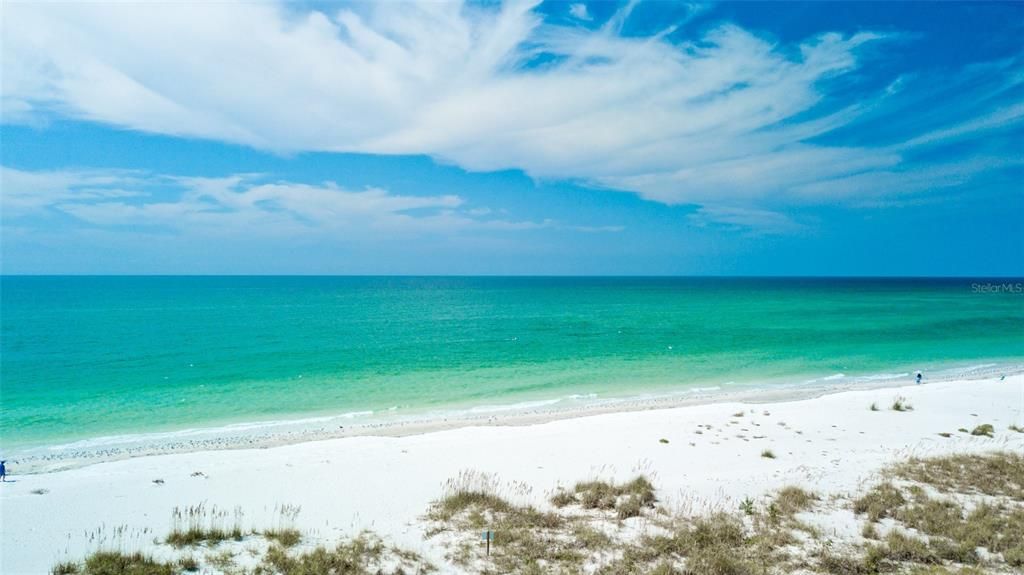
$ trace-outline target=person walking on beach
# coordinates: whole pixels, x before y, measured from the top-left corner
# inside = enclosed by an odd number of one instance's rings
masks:
[[[0,481],[5,482],[6,482],[6,475],[5,460],[0,460]]]
[[[916,375],[916,384],[919,385],[922,383],[922,374],[919,370]]]

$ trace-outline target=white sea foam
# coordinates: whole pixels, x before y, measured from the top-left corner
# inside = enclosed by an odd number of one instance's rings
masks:
[[[562,401],[561,399],[553,399],[549,400],[528,401],[510,404],[502,404],[484,405],[472,407],[465,411],[469,413],[486,413],[512,411],[522,411],[544,407],[556,404]]]
[[[862,376],[858,377],[857,379],[865,381],[880,381],[903,378],[911,376],[909,372],[905,372],[901,373],[885,373]]]
[[[374,411],[358,411],[335,415],[283,420],[273,420],[236,423],[218,426],[191,428],[171,431],[102,436],[46,447],[50,451],[77,451],[119,446],[157,444],[201,438],[224,436],[245,435],[251,432],[276,429],[287,427],[305,427],[329,422],[338,419],[350,419],[372,415]]]

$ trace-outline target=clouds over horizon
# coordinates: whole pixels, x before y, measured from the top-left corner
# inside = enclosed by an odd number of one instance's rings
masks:
[[[414,238],[424,234],[458,235],[547,229],[594,233],[623,231],[622,225],[591,226],[551,219],[533,220],[512,219],[499,210],[470,204],[462,197],[451,194],[430,196],[394,194],[378,187],[352,191],[331,182],[310,184],[271,179],[262,174],[238,174],[222,177],[193,177],[147,173],[135,170],[86,170],[26,171],[0,166],[0,184],[4,190],[0,202],[5,223],[24,219],[69,216],[84,226],[131,229],[141,234],[178,231],[207,236],[226,236],[242,233],[247,237],[325,236],[343,240]]]
[[[237,143],[278,153],[316,151],[427,156],[472,171],[519,169],[535,178],[577,181],[593,187],[629,191],[658,203],[706,205],[705,215],[783,208],[790,203],[832,202],[919,191],[953,178],[962,182],[1003,166],[1021,164],[1021,154],[1004,146],[989,153],[932,159],[930,149],[1000,135],[1024,121],[1024,107],[1014,101],[1024,84],[1020,57],[947,73],[941,78],[899,74],[881,89],[859,88],[859,71],[905,40],[898,32],[819,33],[792,45],[722,21],[680,41],[674,26],[639,37],[621,34],[634,3],[600,23],[581,4],[565,7],[576,18],[572,26],[544,20],[533,1],[509,1],[498,8],[434,2],[357,4],[320,12],[271,3],[6,4],[3,27],[3,113],[6,122],[39,122],[55,115],[148,132]],[[902,126],[899,131],[858,143],[828,140],[845,129],[873,122]],[[952,113],[916,113],[911,123],[904,116],[909,108],[941,99]]]

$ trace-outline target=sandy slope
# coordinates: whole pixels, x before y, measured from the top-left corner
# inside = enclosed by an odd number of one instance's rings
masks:
[[[1024,452],[1024,435],[1006,430],[1010,423],[1024,424],[1021,412],[1024,375],[1005,379],[941,383],[903,388],[844,392],[809,400],[764,404],[724,403],[637,412],[611,413],[516,427],[470,427],[403,437],[354,437],[251,450],[211,451],[139,458],[32,476],[12,477],[16,482],[0,485],[0,573],[44,573],[57,560],[80,557],[98,546],[97,533],[111,543],[115,526],[127,527],[116,545],[168,553],[152,543],[170,529],[172,508],[204,502],[228,509],[242,507],[245,527],[267,527],[276,520],[276,504],[301,505],[296,526],[327,541],[368,528],[401,545],[417,550],[439,563],[443,553],[434,540],[423,541],[421,516],[446,479],[467,468],[494,473],[504,480],[525,482],[534,489],[528,497],[540,503],[556,485],[594,476],[625,479],[640,469],[653,477],[663,502],[735,506],[735,501],[793,483],[828,492],[852,492],[888,462],[905,455],[1004,449]],[[990,422],[996,429],[995,438],[973,437],[956,430]],[[897,412],[887,409],[896,395],[906,396],[914,411]],[[761,458],[763,449],[772,449],[778,459]],[[938,432],[953,432],[953,438],[942,438]],[[883,411],[868,410],[874,401]]]

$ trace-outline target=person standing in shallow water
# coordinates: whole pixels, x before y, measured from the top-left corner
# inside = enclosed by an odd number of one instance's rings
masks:
[[[6,482],[6,475],[5,460],[0,460],[0,481],[5,482]]]
[[[919,370],[916,375],[916,382],[919,386],[921,384],[922,380],[922,374]]]

